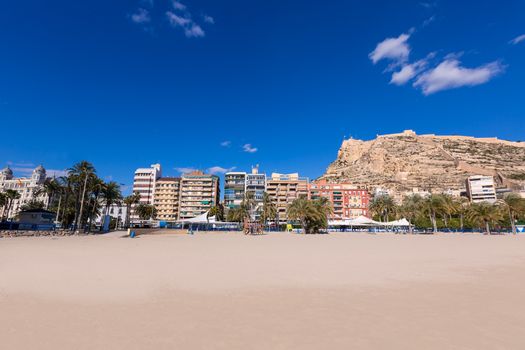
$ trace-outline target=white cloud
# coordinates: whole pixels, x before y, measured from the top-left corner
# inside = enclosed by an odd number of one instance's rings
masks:
[[[433,22],[435,21],[436,17],[434,14],[433,16],[432,16],[424,21],[422,25],[422,27],[425,27],[429,25]]]
[[[383,59],[389,59],[394,61],[398,63],[402,63],[407,61],[410,54],[411,49],[407,42],[411,35],[410,33],[405,33],[396,38],[388,38],[381,42],[376,46],[375,50],[370,53],[369,57],[374,64]]]
[[[524,41],[525,41],[525,34],[524,34],[522,35],[521,35],[517,37],[510,41],[510,44],[516,45]]]
[[[222,142],[219,144],[223,147],[227,147],[231,146],[231,141],[227,140]]]
[[[203,15],[204,22],[211,24],[214,24],[215,22],[214,18],[208,15]]]
[[[197,170],[196,168],[188,167],[176,167],[175,170],[182,174],[187,174],[193,172]]]
[[[174,8],[176,10],[182,11],[186,10],[187,6],[178,1],[174,0],[172,2],[173,9]]]
[[[420,5],[428,9],[433,8],[437,6],[437,2],[420,2]]]
[[[436,67],[420,75],[414,83],[414,87],[420,88],[426,96],[439,91],[467,86],[474,86],[486,83],[496,76],[502,73],[506,68],[498,61],[489,63],[475,68],[466,68],[461,66],[461,62],[454,58],[447,58]]]
[[[205,36],[205,32],[204,31],[200,26],[195,23],[191,23],[193,24],[189,27],[184,29],[184,34],[185,32],[186,37],[190,38],[191,37],[203,37]]]
[[[226,168],[225,168],[218,166],[213,166],[215,167],[208,168],[207,171],[208,173],[213,175],[220,174],[224,174],[228,172],[230,172],[236,169],[236,167]]]
[[[140,24],[149,23],[151,20],[150,14],[148,13],[150,12],[145,9],[141,8],[139,8],[136,13],[135,13],[130,16],[132,21],[135,23]]]
[[[185,14],[184,16],[180,16],[170,11],[167,11],[166,15],[170,23],[173,27],[182,27],[187,38],[194,37],[204,37],[205,33],[203,29],[196,23],[192,20],[190,14]]]
[[[425,70],[428,65],[429,60],[435,56],[435,53],[431,53],[424,59],[415,62],[410,64],[406,64],[402,66],[401,70],[393,73],[390,83],[397,85],[403,85],[412,79]]]
[[[258,151],[258,149],[254,147],[253,148],[251,144],[247,144],[243,145],[243,148],[244,152],[250,153],[254,153]]]

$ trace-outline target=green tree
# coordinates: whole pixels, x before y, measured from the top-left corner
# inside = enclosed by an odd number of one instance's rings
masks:
[[[21,211],[30,210],[40,209],[44,209],[45,205],[46,204],[42,201],[36,199],[32,199],[27,202],[28,203],[23,204],[20,208]]]
[[[10,211],[11,211],[14,201],[20,198],[21,196],[19,192],[15,190],[9,189],[4,192],[6,203],[4,206],[4,210],[3,219],[6,220],[8,219]]]
[[[404,197],[402,204],[399,208],[399,213],[408,220],[412,224],[408,227],[411,234],[413,231],[413,225],[420,214],[421,216],[424,199],[419,194],[415,194],[408,196]]]
[[[68,174],[77,180],[78,180],[80,190],[77,197],[79,203],[77,206],[78,210],[75,217],[75,229],[81,226],[84,212],[84,208],[88,183],[89,179],[92,179],[96,173],[94,166],[89,162],[85,161],[81,161],[68,170]]]
[[[208,217],[212,217],[215,216],[216,220],[219,221],[223,221],[224,219],[224,208],[222,204],[219,204],[215,206],[211,207],[208,213]]]
[[[267,224],[267,222],[271,220],[275,220],[275,219],[277,215],[277,208],[274,202],[269,194],[265,192],[263,196],[262,208],[261,219],[261,223],[263,224]]]
[[[130,225],[130,215],[132,206],[133,206],[139,203],[140,201],[141,196],[139,192],[136,192],[124,198],[124,204],[125,204],[127,208],[126,215],[126,221],[125,225],[128,229]]]
[[[114,204],[118,204],[122,200],[122,196],[121,189],[119,184],[113,181],[106,183],[102,186],[101,191],[102,197],[104,201],[105,205],[105,214],[108,215],[110,207]]]
[[[305,197],[307,196],[301,196],[292,202],[288,208],[288,217],[293,220],[297,220],[300,224],[306,234],[313,233],[317,233],[321,229],[327,228],[328,224],[328,217],[332,211],[331,203],[326,198],[322,198],[315,200],[310,200]]]
[[[157,212],[156,208],[152,205],[146,204],[138,204],[135,209],[135,213],[138,215],[141,220],[152,220],[156,218]]]
[[[38,197],[44,194],[47,196],[45,207],[47,210],[50,207],[51,203],[55,196],[60,190],[60,184],[57,179],[53,178],[47,178],[41,186],[33,192],[34,197]]]
[[[473,222],[485,227],[485,234],[490,235],[491,233],[491,224],[494,225],[495,223],[503,218],[502,212],[498,206],[494,204],[486,202],[482,202],[478,203],[473,203],[470,207],[468,214],[468,218]]]
[[[0,192],[0,208],[2,208],[2,217],[0,218],[0,222],[2,218],[3,220],[4,212],[5,208],[7,204],[7,198],[5,194],[6,193]]]
[[[436,233],[438,232],[437,223],[437,216],[443,212],[444,203],[443,196],[438,194],[433,194],[424,199],[423,205],[423,210],[429,218],[433,228],[433,232]]]
[[[392,198],[388,195],[378,195],[373,198],[369,206],[369,210],[373,213],[374,216],[378,217],[381,222],[386,222],[390,221],[390,217],[395,218],[397,211],[397,206]]]
[[[497,202],[505,208],[508,214],[513,234],[517,234],[516,225],[516,219],[520,216],[525,214],[525,199],[521,198],[518,194],[512,193],[508,193],[510,194],[505,195],[503,199]]]

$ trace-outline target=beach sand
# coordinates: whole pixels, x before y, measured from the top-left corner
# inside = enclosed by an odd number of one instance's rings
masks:
[[[153,235],[129,239],[113,234],[108,236],[15,238],[0,239],[0,348],[7,349],[438,349],[525,349],[525,236],[439,235],[424,236],[383,234],[378,235],[358,234],[302,235],[280,233],[261,236],[246,236],[239,234]]]

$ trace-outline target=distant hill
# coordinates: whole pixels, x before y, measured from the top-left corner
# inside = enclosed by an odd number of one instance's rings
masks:
[[[330,165],[322,177],[332,182],[350,182],[367,186],[371,188],[380,187],[388,189],[399,194],[416,188],[434,192],[449,190],[457,190],[465,187],[465,178],[471,175],[494,175],[499,185],[517,188],[525,184],[525,143],[505,141],[494,138],[479,138],[460,136],[417,135],[412,130],[398,134],[382,135],[373,140],[367,141],[351,139],[344,141],[339,151],[337,159]]]

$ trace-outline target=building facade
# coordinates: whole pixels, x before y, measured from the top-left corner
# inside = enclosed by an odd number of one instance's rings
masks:
[[[288,207],[293,201],[301,196],[308,196],[308,185],[309,181],[308,178],[300,177],[298,173],[286,174],[272,173],[271,177],[267,179],[266,190],[268,194],[276,206],[278,217],[280,223],[285,223],[288,221],[287,212]]]
[[[224,204],[226,209],[231,209],[238,208],[241,204],[245,196],[246,188],[246,172],[227,172],[224,177],[225,184],[224,185]]]
[[[330,217],[331,220],[337,220],[352,219],[361,216],[370,217],[369,209],[370,195],[367,189],[360,188],[355,185],[347,183],[340,183],[338,184],[325,182],[327,180],[322,180],[309,184],[308,189],[309,187],[308,195],[310,199],[327,198],[332,205],[333,209],[333,213]]]
[[[266,189],[266,185],[267,181],[266,174],[260,173],[258,166],[252,167],[251,173],[241,172],[230,172],[225,174],[225,185],[224,200],[226,209],[238,208],[241,204],[245,197],[246,193],[252,193],[255,201],[259,206],[262,203]]]
[[[124,203],[120,204],[114,203],[109,207],[108,214],[110,217],[116,221],[116,227],[121,228],[125,227],[127,214],[127,207]],[[104,221],[104,217],[106,214],[106,208],[105,203],[101,203],[102,208],[101,212],[97,216],[95,220],[95,225],[99,226],[103,225]]]
[[[487,202],[493,203],[497,201],[496,189],[494,179],[492,176],[477,175],[468,177],[466,181],[466,188],[468,197],[472,203]]]
[[[165,177],[157,180],[156,182],[154,198],[154,204],[157,211],[157,220],[164,221],[175,221],[179,219],[179,206],[180,200],[181,178],[171,177]]]
[[[258,166],[255,166],[250,173],[246,175],[246,193],[252,193],[255,201],[258,204],[262,203],[267,187],[267,183],[266,174],[262,173],[259,173],[259,169]]]
[[[205,213],[213,207],[219,205],[220,195],[219,185],[220,181],[218,176],[206,174],[200,171],[195,171],[184,175],[181,177],[180,190],[179,215],[179,220],[189,219]]]
[[[156,182],[162,175],[162,170],[160,164],[154,164],[149,168],[140,168],[136,170],[134,174],[133,191],[135,193],[140,193],[140,200],[139,204],[145,204],[154,205],[154,195]],[[137,220],[138,216],[132,210],[130,218],[133,220]]]
[[[21,207],[32,199],[48,203],[48,198],[47,194],[43,193],[37,196],[36,195],[36,191],[42,187],[46,180],[46,171],[43,166],[40,165],[34,169],[30,177],[14,177],[13,172],[9,167],[4,168],[0,173],[0,192],[4,192],[7,190],[15,190],[20,194],[20,198],[14,200],[10,208],[3,208],[8,211],[4,213],[4,214],[7,219],[13,219],[19,212]]]

